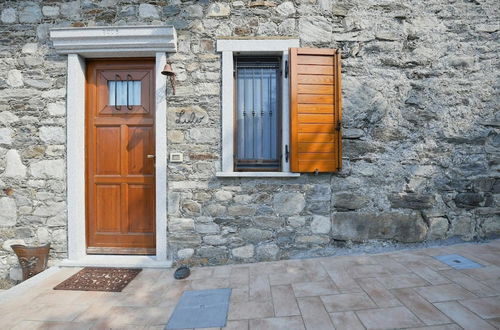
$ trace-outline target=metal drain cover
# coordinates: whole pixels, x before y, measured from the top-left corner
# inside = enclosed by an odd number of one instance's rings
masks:
[[[436,259],[456,269],[468,269],[479,268],[484,267],[484,266],[460,255],[456,254],[449,254],[451,255],[447,255],[435,256]]]
[[[189,291],[185,291],[181,297],[165,329],[182,329],[222,327],[226,326],[231,291],[230,287],[222,289],[205,290]]]

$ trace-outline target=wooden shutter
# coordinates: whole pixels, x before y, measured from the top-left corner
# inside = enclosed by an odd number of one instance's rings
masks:
[[[340,53],[334,49],[296,48],[291,48],[289,53],[290,69],[290,150],[291,172],[335,172],[340,170],[342,165],[341,127],[341,78]]]

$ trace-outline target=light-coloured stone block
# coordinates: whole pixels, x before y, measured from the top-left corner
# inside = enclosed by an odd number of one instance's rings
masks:
[[[7,162],[6,168],[2,176],[8,177],[15,178],[25,178],[27,169],[25,165],[22,163],[21,158],[17,150],[12,149],[7,152],[6,157],[6,164]]]
[[[13,226],[16,224],[17,220],[17,208],[15,200],[9,197],[0,197],[0,227],[8,227]]]

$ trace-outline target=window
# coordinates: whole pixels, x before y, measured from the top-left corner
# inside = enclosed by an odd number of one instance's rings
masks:
[[[280,84],[281,73],[280,58],[276,57],[247,57],[235,57],[235,88],[236,92],[235,101],[235,134],[236,138],[234,167],[236,171],[278,171],[281,167],[281,154],[280,135],[281,131]]]
[[[222,167],[216,176],[223,177],[295,177],[305,172],[319,173],[339,171],[342,165],[341,150],[341,116],[340,55],[338,51],[333,49],[299,48],[299,39],[283,39],[266,38],[253,40],[237,39],[218,39],[217,51],[222,52]]]
[[[128,106],[139,105],[141,104],[141,81],[135,80],[125,80],[127,81],[120,80],[120,76],[117,74],[116,80],[112,80],[108,81],[109,99],[109,105],[117,106],[124,105]]]

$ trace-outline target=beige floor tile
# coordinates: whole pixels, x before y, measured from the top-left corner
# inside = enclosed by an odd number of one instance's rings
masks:
[[[442,325],[430,326],[411,328],[407,328],[406,330],[462,330],[462,328],[456,324],[446,324]]]
[[[333,295],[321,296],[321,299],[323,302],[327,311],[330,312],[336,312],[356,310],[364,309],[369,308],[373,308],[377,307],[375,303],[369,298],[367,294],[363,292],[364,293],[353,293]]]
[[[98,303],[89,307],[77,316],[73,321],[80,322],[87,322],[96,323],[101,319],[105,318],[109,313],[111,308],[115,306]]]
[[[462,270],[462,272],[478,280],[484,281],[485,280],[496,279],[500,278],[500,267],[494,266],[490,266],[486,267],[473,269],[468,269]]]
[[[231,288],[235,288],[245,286],[249,286],[249,267],[243,267],[234,266],[231,270],[231,274],[229,278],[229,284]]]
[[[426,299],[430,302],[438,302],[454,300],[461,299],[468,299],[475,298],[475,295],[456,284],[444,284],[446,285],[431,286],[425,287],[415,288],[415,291]]]
[[[226,278],[230,277],[232,267],[229,265],[225,265],[221,266],[218,266],[213,268],[213,270],[212,277],[221,278]]]
[[[68,322],[73,320],[84,311],[89,307],[86,305],[47,305],[43,306],[40,306],[39,309],[25,316],[25,320],[48,321],[64,322]]]
[[[249,288],[247,287],[241,287],[239,288],[232,288],[231,295],[231,301],[238,302],[244,302],[249,301]]]
[[[163,325],[167,323],[173,308],[171,311],[166,307],[135,307],[122,306],[118,307],[114,307],[110,309],[108,315],[100,320],[96,325],[99,329],[100,327],[109,328],[116,328],[127,327],[131,325],[142,326],[146,326]]]
[[[269,276],[270,284],[273,285],[284,285],[296,283],[304,282],[309,280],[307,276],[303,271],[299,270],[295,270],[293,271],[288,271],[284,273],[280,273],[270,274]]]
[[[259,318],[274,317],[274,310],[272,302],[268,301],[264,302],[257,302],[252,301],[248,302],[231,302],[229,307],[228,320],[232,320],[251,319]]]
[[[489,319],[486,321],[498,329],[500,329],[500,317],[498,318]]]
[[[366,278],[364,279],[358,279],[357,281],[363,289],[370,297],[379,307],[389,307],[402,306],[398,299],[395,298],[392,293],[383,286],[377,279],[373,278]]]
[[[409,267],[410,270],[428,282],[432,285],[435,285],[446,284],[450,283],[450,280],[443,276],[439,273],[428,267],[422,264],[418,263],[417,264],[410,266]]]
[[[221,328],[223,329],[228,330],[248,330],[249,326],[248,324],[248,320],[235,320],[231,321],[227,321],[226,327]]]
[[[462,300],[458,302],[463,305],[481,317],[486,319],[489,318],[495,318],[500,317],[500,297],[489,297],[485,298]]]
[[[435,303],[434,305],[459,325],[466,330],[491,330],[496,329],[484,320],[483,320],[463,306],[456,302],[452,301],[450,302]]]
[[[389,254],[385,255],[375,256],[374,260],[376,260],[379,264],[383,266],[385,270],[389,272],[392,275],[396,275],[409,274],[410,270],[402,264],[398,262],[393,258],[391,254]]]
[[[274,307],[275,316],[279,317],[286,316],[300,315],[300,313],[291,285],[283,285],[279,286],[272,286],[271,288]]]
[[[264,301],[272,299],[271,294],[271,290],[268,275],[251,275],[249,283],[249,300],[256,301]]]
[[[442,324],[452,322],[433,305],[415,292],[414,289],[408,288],[404,288],[402,289],[396,289],[392,291],[397,298],[410,310],[421,320],[427,325],[431,325]]]
[[[446,271],[441,271],[441,273],[453,282],[461,286],[467,290],[477,295],[482,297],[491,296],[495,295],[500,294],[499,290],[494,289],[467,275],[457,270],[448,270]]]
[[[329,316],[320,298],[318,297],[304,297],[300,298],[297,298],[297,300],[300,310],[306,329],[310,330],[323,329],[334,329],[333,325]]]
[[[249,320],[249,326],[250,330],[293,330],[297,329],[298,330],[305,329],[304,324],[300,316],[290,316],[288,317],[279,317],[271,318],[255,319]]]
[[[480,283],[482,283],[495,291],[495,293],[500,294],[500,278],[496,278],[496,279],[485,280]]]
[[[348,274],[348,272],[341,269],[337,270],[328,270],[328,273],[331,279],[340,292],[347,293],[361,292],[363,291],[353,278]]]
[[[347,330],[364,330],[365,328],[361,323],[358,318],[354,312],[339,312],[335,313],[330,313],[330,317],[336,329]]]
[[[332,281],[328,280],[327,281],[315,282],[310,282],[296,283],[292,284],[293,290],[296,297],[316,296],[325,295],[336,294],[340,293],[338,289],[335,286]]]
[[[414,327],[423,325],[421,321],[408,310],[404,307],[393,307],[389,308],[372,309],[357,311],[356,314],[367,329],[392,329]]]
[[[207,278],[203,279],[199,279],[191,281],[191,289],[194,290],[206,290],[213,289],[226,288],[231,287],[230,280],[231,279],[225,278]]]
[[[387,276],[392,274],[383,266],[381,265],[376,264],[378,265],[360,265],[356,266],[348,267],[348,272],[351,277],[356,279],[359,278],[374,277]]]
[[[14,330],[57,330],[82,330],[91,329],[93,325],[92,323],[67,322],[55,322],[33,321],[21,321],[15,326],[9,329]]]
[[[191,271],[191,273],[188,279],[191,280],[195,280],[207,278],[211,278],[214,270],[213,267],[194,267],[190,269]]]
[[[405,274],[401,275],[397,275],[387,276],[376,278],[388,289],[406,288],[411,287],[417,287],[429,285],[429,283],[420,277],[414,274]]]

